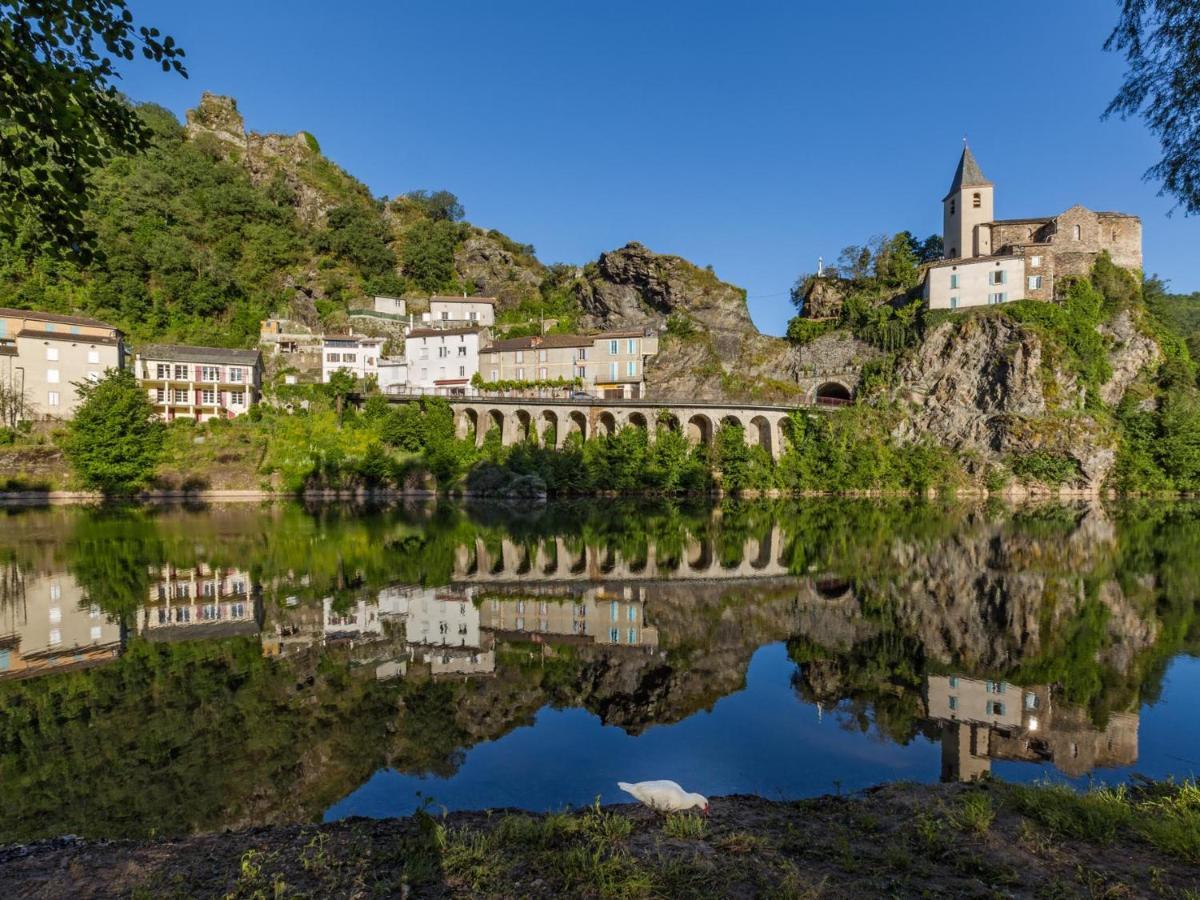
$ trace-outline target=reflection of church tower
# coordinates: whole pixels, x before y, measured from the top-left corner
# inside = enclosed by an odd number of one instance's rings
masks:
[[[989,745],[991,733],[990,727],[961,721],[943,721],[941,777],[942,782],[977,780],[990,771]]]
[[[993,184],[986,179],[969,148],[965,145],[949,191],[943,199],[944,215],[944,256],[949,259],[991,255],[990,230],[985,225],[993,221]]]

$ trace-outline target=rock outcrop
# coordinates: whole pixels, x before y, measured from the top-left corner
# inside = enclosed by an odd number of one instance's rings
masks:
[[[1098,491],[1116,461],[1112,438],[1092,417],[1082,412],[1082,387],[1071,373],[1046,364],[1042,340],[1035,332],[1004,316],[977,316],[938,325],[898,367],[896,397],[909,405],[907,413],[895,430],[895,437],[904,441],[931,439],[976,461],[999,463],[1015,454],[1043,451],[1075,459],[1082,474],[1081,488]]]

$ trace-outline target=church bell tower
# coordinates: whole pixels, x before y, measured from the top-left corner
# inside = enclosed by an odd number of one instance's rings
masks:
[[[991,254],[991,229],[978,227],[994,220],[993,184],[986,179],[966,142],[949,191],[943,200],[944,214],[944,258],[966,258]]]

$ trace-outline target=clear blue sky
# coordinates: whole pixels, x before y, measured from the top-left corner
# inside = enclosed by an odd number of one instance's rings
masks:
[[[1139,121],[1099,120],[1123,73],[1123,59],[1100,50],[1118,11],[1109,0],[986,3],[845,1],[823,4],[772,2],[426,2],[294,0],[290,2],[131,0],[136,17],[172,35],[187,49],[191,80],[160,74],[149,64],[127,64],[123,88],[133,98],[159,102],[181,115],[207,90],[235,96],[252,131],[315,133],[325,153],[381,196],[441,187],[458,193],[472,222],[535,245],[541,260],[582,263],[631,240],[714,267],[719,276],[749,290],[751,312],[762,330],[780,334],[791,312],[786,292],[797,274],[876,233],[910,229],[922,237],[941,228],[941,205],[965,135],[996,192],[997,217],[1055,214],[1073,204],[1137,213],[1143,217],[1146,267],[1182,292],[1200,291],[1200,219],[1165,215],[1173,204],[1140,176],[1157,158],[1157,143]]]

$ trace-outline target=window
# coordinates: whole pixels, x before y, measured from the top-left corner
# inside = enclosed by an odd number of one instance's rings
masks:
[[[155,390],[155,397],[157,402],[161,404],[165,402],[166,398],[166,390],[161,388]]]
[[[201,402],[206,405],[215,405],[216,401],[216,392],[214,389],[206,388],[201,391]]]
[[[951,297],[949,301],[949,308],[952,310],[957,310],[959,302],[959,297]]]
[[[587,348],[579,348],[577,352],[577,360],[587,360]]]
[[[473,322],[477,321],[478,317],[478,313],[473,311],[469,313],[469,320]]]
[[[992,305],[997,305],[1006,301],[1006,294],[1002,292],[996,293],[989,294],[988,303]]]
[[[974,192],[972,199],[972,206],[977,209],[981,207],[981,194],[978,192]]]
[[[498,380],[498,370],[494,368],[490,370],[491,372],[490,380],[494,382]]]
[[[174,402],[178,404],[188,403],[189,399],[189,395],[187,389],[176,389],[174,392]]]
[[[539,367],[539,377],[542,381],[547,379],[547,367]]]
[[[61,599],[61,584],[56,581],[50,584],[49,589],[49,596],[51,600],[56,601]],[[52,609],[52,617],[54,613]],[[55,621],[53,617],[51,621]]]
[[[616,600],[610,602],[610,620],[614,622],[618,621],[619,615],[619,604]]]
[[[156,367],[156,378],[165,380],[170,378],[170,364],[158,364]]]
[[[947,259],[952,259],[957,257],[957,247],[951,246],[947,255]]]
[[[81,330],[79,326],[74,325],[69,328],[71,334],[76,335],[80,334]],[[1115,236],[1115,230],[1114,232],[1114,238]]]
[[[985,715],[998,716],[1005,716],[1005,703],[998,701],[987,701]]]
[[[1032,692],[1027,692],[1024,697],[1024,705],[1026,710],[1035,710],[1039,708],[1039,703],[1037,695]]]
[[[634,360],[627,360],[627,370],[626,374],[630,377],[636,377],[637,373],[637,362]]]
[[[230,404],[234,406],[245,406],[245,391],[235,391],[230,393]]]
[[[610,365],[609,375],[611,380],[615,380],[618,376],[618,362],[611,362]]]
[[[618,643],[620,638],[620,629],[613,626],[610,630],[609,638],[612,643]]]
[[[46,351],[46,357],[47,361],[59,361],[59,348],[50,346],[47,346]]]
[[[959,288],[959,276],[956,272],[950,275],[950,288],[955,289]]]
[[[467,357],[467,347],[464,345],[460,345],[458,348],[458,357]]]
[[[1030,267],[1041,267],[1041,255],[1035,255],[1030,258]]]
[[[342,361],[348,363],[357,363],[357,353],[344,353],[342,357]]]
[[[441,311],[441,317],[442,321],[449,321],[449,311]]]
[[[449,348],[443,345],[438,347],[438,358],[447,358],[449,355]]]
[[[627,353],[632,355],[636,353],[636,339],[629,339],[627,342]]]
[[[958,697],[951,695],[948,699],[948,703],[950,711],[954,711],[958,709]]]
[[[575,369],[575,377],[582,379],[586,379],[587,375],[587,370],[585,366],[577,366]]]
[[[232,383],[243,383],[245,380],[245,370],[240,367],[230,367],[228,370],[228,380]]]
[[[337,363],[341,361],[341,355],[338,353],[327,353],[327,361],[331,363]]]
[[[175,380],[189,380],[188,367],[185,365],[175,365],[174,370],[174,374]]]
[[[87,351],[87,362],[90,364],[100,364],[100,355],[98,350],[93,349]]]
[[[206,381],[215,382],[220,380],[220,370],[218,367],[206,366],[201,366],[201,380]]]
[[[520,363],[524,361],[524,355],[522,350],[516,350],[515,353],[515,362]]]
[[[90,634],[91,640],[96,641],[100,640],[102,636],[102,630],[101,626],[92,626],[90,629]]]
[[[59,407],[59,393],[56,391],[49,391],[47,397],[47,405],[50,407]]]
[[[1028,276],[1027,281],[1027,286],[1029,290],[1039,290],[1042,286],[1042,275],[1034,275],[1032,276]]]
[[[616,355],[618,352],[618,346],[619,342],[616,340],[609,340],[609,355]]]
[[[56,384],[60,383],[60,373],[58,369],[48,369],[46,372],[46,379],[48,384]]]
[[[1081,225],[1077,224],[1073,226],[1073,240],[1077,241],[1081,240]]]
[[[988,283],[991,285],[998,285],[1006,283],[1006,271],[1002,270],[995,270],[990,272],[989,273],[989,279]]]
[[[523,381],[525,377],[525,370],[522,366],[516,369],[517,373],[517,381]]]
[[[465,371],[466,367],[464,366],[459,366],[458,373],[460,378],[461,377],[465,377]]]
[[[955,215],[956,211],[956,202],[954,198],[951,198],[950,203],[949,211],[951,215]]]
[[[627,642],[630,644],[636,643],[636,628],[628,628]]]
[[[949,686],[950,688],[955,689],[959,686],[959,680],[957,676],[950,676],[948,680]]]
[[[51,333],[56,332],[56,325],[52,323],[46,323],[45,327],[45,331]]]

